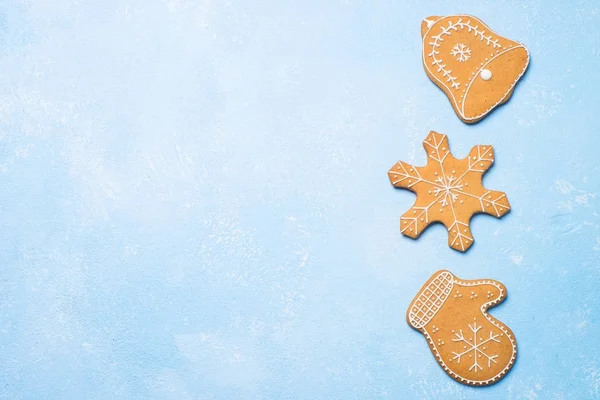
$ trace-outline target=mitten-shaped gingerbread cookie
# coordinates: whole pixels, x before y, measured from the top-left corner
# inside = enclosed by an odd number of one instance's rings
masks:
[[[421,33],[423,40],[423,63],[428,76],[448,97],[459,118],[467,123],[475,123],[484,117],[496,107],[509,99],[516,84],[527,68],[529,61],[529,53],[521,43],[502,37],[494,32],[478,18],[466,15],[455,15],[446,17],[430,16],[421,23]]]
[[[508,373],[515,361],[517,349],[514,335],[508,327],[488,314],[487,309],[503,301],[506,296],[506,289],[502,283],[490,279],[474,280],[461,280],[448,271],[442,270],[435,273],[426,283],[410,304],[407,313],[407,324],[425,335],[430,349],[440,365],[449,376],[461,383],[473,386],[483,386],[495,383]]]

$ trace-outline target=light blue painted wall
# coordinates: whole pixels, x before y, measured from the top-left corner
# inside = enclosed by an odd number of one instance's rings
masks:
[[[600,397],[600,265],[600,158],[600,4],[595,1],[448,1],[435,5],[417,1],[314,1],[4,0],[0,2],[0,323],[0,399],[14,399],[420,399],[535,399]],[[433,359],[422,336],[405,324],[404,313],[413,295],[432,272],[445,267],[464,279],[490,277],[506,283],[510,297],[492,313],[515,331],[520,351],[516,366],[502,382],[485,389],[467,388],[449,379]],[[385,173],[398,159],[423,164],[426,158],[420,144],[430,129],[449,134],[453,153],[463,157],[474,144],[493,144],[497,162],[483,180],[487,187],[508,192],[513,211],[501,220],[481,215],[471,223],[477,244],[465,255],[447,248],[444,228],[435,225],[416,242],[399,235],[399,216],[413,203],[413,194],[392,189]],[[420,20],[425,16],[458,13],[476,14],[501,34],[527,44],[533,58],[529,70],[510,102],[476,126],[459,122],[444,96],[427,78],[421,66]]]

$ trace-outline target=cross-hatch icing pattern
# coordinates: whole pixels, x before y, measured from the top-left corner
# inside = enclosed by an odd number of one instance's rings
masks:
[[[465,22],[460,18],[455,22],[449,20],[447,26],[442,25],[438,26],[441,30],[437,35],[431,36],[431,41],[427,44],[431,45],[431,51],[427,54],[431,59],[431,65],[437,68],[437,72],[442,74],[452,89],[458,90],[461,84],[458,79],[447,66],[443,59],[439,58],[441,43],[455,32],[466,29],[468,33],[471,33],[482,41],[488,46],[492,46],[492,48],[501,48],[502,46],[498,43],[498,39],[489,34],[486,35],[486,31],[479,28],[479,25],[473,25],[470,19]],[[462,62],[467,61],[470,56],[470,49],[467,53],[461,53],[460,58],[457,59]],[[452,55],[456,56],[455,51],[461,50],[458,43],[452,51]]]
[[[388,172],[389,179],[395,187],[409,189],[417,194],[417,199],[412,208],[401,217],[401,233],[416,239],[427,226],[434,222],[443,222],[449,232],[449,245],[456,250],[465,251],[472,245],[473,239],[469,225],[470,218],[477,213],[486,213],[499,218],[511,209],[504,192],[487,190],[481,185],[482,176],[493,163],[493,148],[489,146],[475,146],[466,159],[458,160],[453,157],[449,149],[447,136],[432,131],[423,143],[428,156],[428,161],[426,167],[416,167],[400,161]]]
[[[432,319],[442,306],[445,301],[448,297],[453,287],[453,276],[448,272],[443,272],[424,289],[414,304],[409,310],[409,321],[412,326],[416,328],[422,328]]]

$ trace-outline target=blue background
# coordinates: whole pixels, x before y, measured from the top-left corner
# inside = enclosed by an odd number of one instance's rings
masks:
[[[449,1],[436,5],[416,1],[369,1],[121,0],[81,1],[3,0],[0,6],[0,399],[389,399],[494,398],[503,399],[596,398],[600,396],[600,268],[599,127],[600,117],[600,5],[595,1]],[[503,380],[488,388],[471,388],[455,383],[437,365],[422,336],[405,323],[406,306],[427,278],[443,267],[466,279],[491,277],[506,284],[510,297],[491,313],[514,330],[519,346],[517,364]],[[420,23],[423,17],[458,13],[475,14],[504,36],[527,44],[532,57],[530,68],[509,102],[474,127],[458,120],[443,93],[426,77],[421,64]],[[513,211],[500,220],[480,215],[471,222],[476,244],[466,255],[448,248],[445,228],[434,225],[416,242],[399,234],[399,216],[412,205],[414,194],[392,188],[385,173],[397,160],[425,164],[421,143],[430,129],[448,134],[454,154],[463,158],[475,144],[493,144],[497,161],[483,181],[488,188],[507,192]]]

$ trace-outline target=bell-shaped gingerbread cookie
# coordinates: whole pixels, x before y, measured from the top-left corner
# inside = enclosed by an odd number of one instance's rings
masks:
[[[507,101],[510,97],[516,84],[525,72],[529,63],[529,53],[521,43],[502,37],[494,32],[478,18],[466,15],[454,15],[445,17],[432,16],[425,19],[421,25],[421,33],[423,40],[423,63],[428,76],[446,94],[459,118],[466,123],[475,123],[483,118],[496,107]]]
[[[447,374],[458,382],[472,386],[483,386],[492,384],[504,377],[513,366],[517,352],[516,341],[511,329],[487,313],[487,309],[503,301],[506,296],[506,287],[501,283],[491,279],[471,280],[461,280],[448,271],[442,270],[435,273],[425,284],[412,301],[407,312],[407,321],[410,326],[419,331],[426,337],[429,347],[437,361]]]

